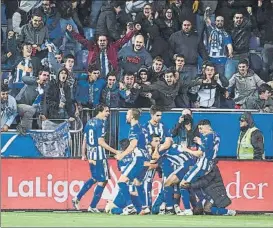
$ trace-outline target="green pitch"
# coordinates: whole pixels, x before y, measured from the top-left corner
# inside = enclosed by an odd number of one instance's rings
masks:
[[[3,212],[1,215],[1,227],[68,227],[98,227],[102,226],[107,227],[107,226],[126,227],[180,227],[273,227],[273,216],[265,215],[239,215],[234,217],[222,216],[174,216],[170,215],[166,216],[142,216],[138,215],[132,216],[117,216],[106,214],[73,213],[67,212]]]

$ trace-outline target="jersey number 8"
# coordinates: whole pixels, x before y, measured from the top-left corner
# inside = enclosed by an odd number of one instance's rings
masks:
[[[88,135],[89,135],[88,139],[89,137],[88,141],[89,139],[89,144],[92,145],[94,145],[94,133],[93,129],[90,129]]]

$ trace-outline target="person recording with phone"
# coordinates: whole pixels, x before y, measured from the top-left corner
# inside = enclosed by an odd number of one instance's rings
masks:
[[[197,127],[194,127],[194,125],[192,115],[192,111],[189,109],[184,109],[182,112],[181,116],[179,118],[178,122],[172,130],[172,135],[174,139],[175,143],[180,144],[186,145],[189,148],[193,149],[197,149],[197,145],[194,138],[199,137],[199,132]]]

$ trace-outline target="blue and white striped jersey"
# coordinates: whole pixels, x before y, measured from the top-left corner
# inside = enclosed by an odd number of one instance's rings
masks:
[[[203,155],[197,160],[197,164],[199,164],[203,170],[211,170],[214,164],[214,161],[217,156],[218,151],[219,149],[220,141],[220,137],[217,133],[213,132],[212,133],[205,135],[201,135],[201,139],[202,145],[199,146],[199,148],[203,153]]]
[[[161,156],[158,162],[160,166],[160,164],[165,160],[163,159],[170,160],[171,164],[178,166],[190,165],[194,165],[195,163],[195,157],[190,154],[185,152],[181,152],[181,146],[176,144],[173,144],[168,150],[162,151],[160,152],[160,156]]]
[[[148,141],[151,142],[151,136],[152,134],[156,134],[160,136],[162,144],[163,143],[164,143],[166,137],[171,137],[170,130],[163,124],[165,123],[158,123],[158,125],[154,125],[150,123],[150,121],[147,122],[147,123],[143,125],[143,128],[146,130],[148,138]]]
[[[106,133],[105,126],[105,121],[97,118],[92,118],[92,119],[88,121],[85,127],[84,132],[84,137],[86,138],[87,148],[87,155],[88,159],[95,160],[102,160],[107,158],[106,155],[105,150],[103,147],[99,146],[98,142],[99,138],[104,138]]]

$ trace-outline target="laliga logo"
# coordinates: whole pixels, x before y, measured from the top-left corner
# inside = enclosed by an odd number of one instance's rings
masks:
[[[13,177],[9,176],[8,179],[8,197],[14,198],[19,196],[27,198],[28,197],[32,197],[43,198],[47,197],[49,198],[53,197],[56,202],[61,203],[67,201],[69,194],[73,197],[77,195],[78,192],[81,188],[84,184],[84,181],[78,180],[74,180],[69,183],[68,181],[63,181],[59,180],[55,182],[53,180],[53,175],[48,173],[47,178],[47,182],[46,186],[45,191],[42,191],[41,182],[44,184],[43,180],[41,180],[41,177],[36,177],[35,180],[30,180],[28,181],[24,180],[19,183],[18,186],[14,186]],[[113,194],[117,194],[118,190],[118,186],[117,184],[118,180],[116,175],[111,166],[110,168],[111,180],[108,181],[108,185],[105,188],[103,194],[101,198],[107,200],[112,199]],[[75,191],[76,188],[78,191]]]
[[[42,198],[48,197],[49,198],[53,197],[56,202],[61,203],[65,202],[67,200],[68,196],[68,192],[69,192],[71,196],[76,196],[77,192],[73,189],[77,186],[77,189],[79,189],[83,186],[84,182],[85,181],[74,180],[69,183],[67,182],[69,181],[63,181],[59,180],[55,182],[52,181],[53,177],[52,174],[48,174],[47,177],[47,181],[46,190],[42,192],[41,185],[41,178],[36,176],[35,180],[26,181],[26,180],[20,182],[18,186],[15,187],[13,183],[13,177],[9,176],[8,179],[8,197],[17,197],[19,196],[27,198],[33,197]]]

